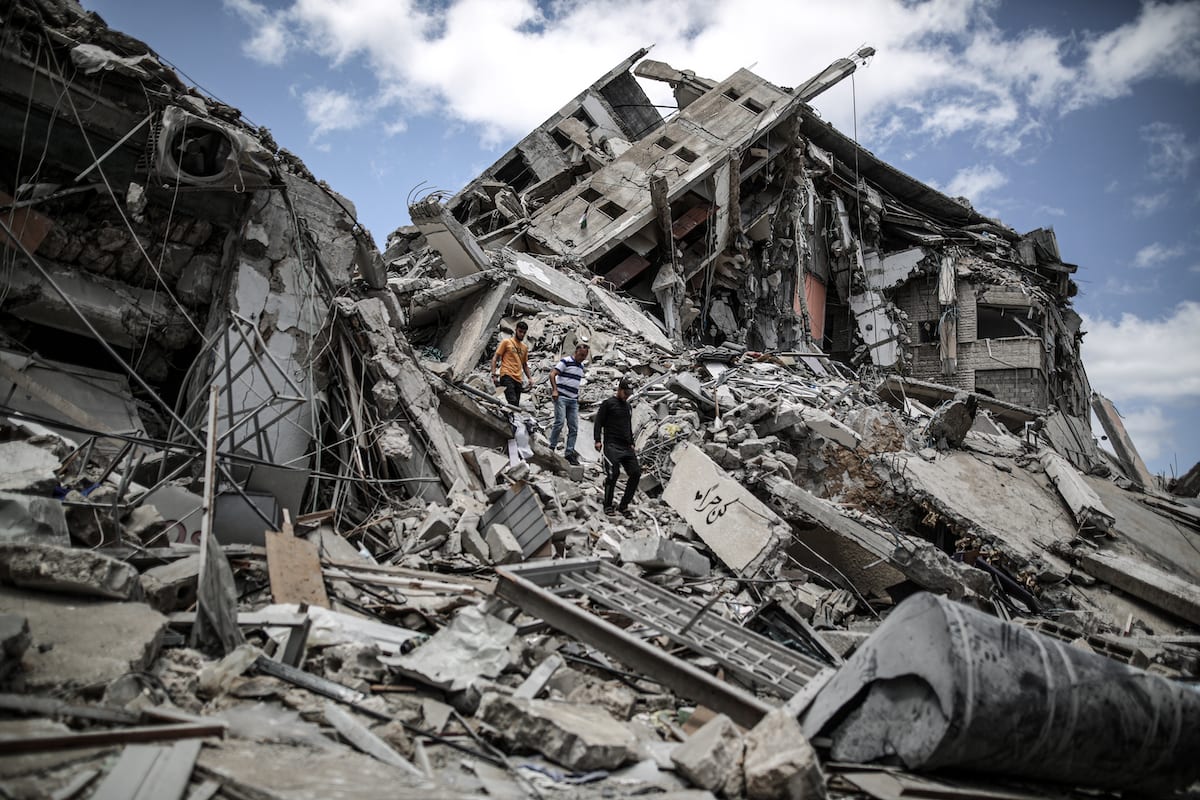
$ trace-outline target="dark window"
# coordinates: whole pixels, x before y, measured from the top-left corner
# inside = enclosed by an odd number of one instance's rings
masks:
[[[664,150],[668,150],[676,144],[676,142],[667,136],[663,136],[656,140],[654,145],[659,148]]]
[[[673,154],[678,158],[686,163],[692,163],[696,161],[698,157],[696,153],[684,147],[681,147]]]
[[[939,324],[937,320],[927,320],[919,323],[919,343],[924,344],[937,343],[940,341]]]
[[[519,192],[533,183],[536,176],[525,161],[522,155],[518,153],[496,170],[495,177],[511,186],[514,190]]]
[[[1030,307],[989,306],[980,304],[977,308],[976,339],[991,339],[1030,336],[1038,336],[1035,319],[1029,317]]]
[[[596,123],[582,107],[575,112],[571,116],[584,123],[589,130],[596,127]]]
[[[614,220],[624,214],[626,210],[614,202],[609,201],[603,204],[598,207],[600,212]]]
[[[742,97],[741,93],[737,89],[733,87],[729,87],[723,92],[723,96],[732,101],[736,101]]]
[[[589,203],[593,203],[603,198],[603,194],[597,190],[591,187],[587,187],[579,195],[582,199]]]
[[[753,98],[748,98],[742,103],[746,108],[755,114],[760,114],[766,110],[766,106],[760,103]]]

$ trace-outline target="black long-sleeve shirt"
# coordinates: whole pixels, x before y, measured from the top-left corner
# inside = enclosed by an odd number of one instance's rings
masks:
[[[613,396],[605,400],[600,406],[594,420],[595,441],[603,441],[605,446],[614,446],[629,449],[633,449],[632,410],[629,402]]]

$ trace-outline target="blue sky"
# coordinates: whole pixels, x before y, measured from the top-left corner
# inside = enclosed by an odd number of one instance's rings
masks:
[[[1065,261],[1079,265],[1076,308],[1086,319],[1085,361],[1094,387],[1114,400],[1152,471],[1184,472],[1200,457],[1200,2],[902,0],[567,0],[243,0],[83,0],[112,26],[142,39],[206,91],[271,129],[278,143],[299,155],[315,174],[350,199],[381,247],[390,231],[407,222],[407,197],[418,185],[456,191],[532,127],[638,47],[655,44],[651,57],[718,79],[743,66],[782,86],[795,85],[865,43],[879,51],[870,64],[814,103],[826,118],[898,167],[957,196],[1020,231],[1054,226]],[[672,102],[665,85],[648,84],[655,103]]]

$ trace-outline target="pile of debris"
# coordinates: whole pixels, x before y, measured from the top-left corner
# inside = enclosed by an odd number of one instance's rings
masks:
[[[66,0],[2,6],[0,97],[11,132],[1,145],[0,243],[6,280],[0,311],[0,779],[5,797],[545,797],[1034,797],[1187,791],[1200,771],[1200,516],[1190,474],[1167,491],[1145,469],[1111,405],[1087,386],[1070,265],[1061,262],[1052,230],[1020,235],[886,165],[817,118],[806,101],[854,70],[866,49],[789,90],[742,70],[720,83],[631,55],[456,195],[422,197],[380,254],[343,199],[231,108],[189,90],[151,50]],[[628,514],[606,515],[592,417],[620,379],[632,382],[632,426],[642,474]],[[549,370],[584,341],[591,349],[580,396],[579,465],[549,447]],[[533,389],[513,407],[490,381],[491,355],[523,320]],[[681,111],[661,120],[633,75],[671,82]],[[1100,451],[1089,431],[1094,410],[1119,456]]]

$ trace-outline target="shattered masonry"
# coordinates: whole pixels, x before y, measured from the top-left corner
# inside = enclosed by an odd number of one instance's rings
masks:
[[[190,89],[153,51],[68,0],[0,3],[0,628],[0,788],[6,797],[271,798],[609,796],[713,797],[1088,796],[1125,789],[1164,797],[1197,786],[1200,716],[1199,465],[1167,488],[1145,468],[1113,405],[1088,386],[1072,274],[1049,228],[1021,234],[889,166],[819,119],[808,103],[874,54],[866,47],[789,89],[742,69],[720,82],[632,53],[457,193],[420,196],[380,253],[352,206],[237,110]],[[594,411],[622,376],[634,380],[631,415],[643,475],[629,516],[602,514],[600,457],[590,447]],[[550,367],[582,341],[591,347],[581,398],[579,465],[548,448]],[[519,319],[527,322],[534,386],[514,409],[488,380],[489,357]],[[662,119],[638,79],[669,83],[680,110]],[[1095,412],[1116,455],[1100,450],[1090,430]]]

